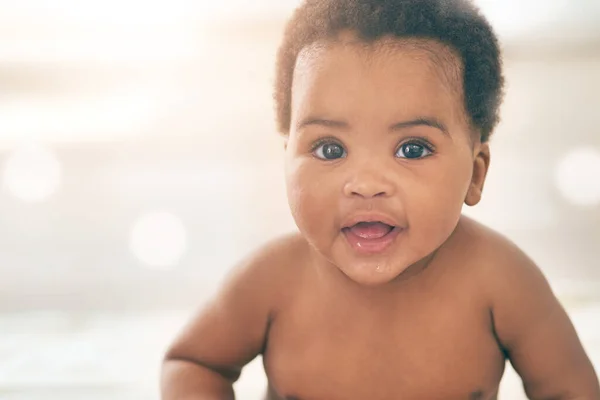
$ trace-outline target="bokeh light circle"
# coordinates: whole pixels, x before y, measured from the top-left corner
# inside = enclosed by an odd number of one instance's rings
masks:
[[[25,202],[32,203],[44,201],[56,192],[60,184],[61,176],[61,169],[59,161],[52,151],[41,146],[33,145],[18,148],[8,157],[5,163],[3,173],[3,183],[5,187],[12,195]]]
[[[600,204],[600,151],[591,147],[582,147],[571,151],[559,162],[556,172],[556,184],[563,197],[571,203],[580,206],[588,206]]]
[[[184,255],[187,245],[187,236],[185,226],[178,216],[166,211],[153,211],[142,215],[134,224],[130,236],[130,249],[136,258],[148,267],[154,269],[169,269],[175,267]]]

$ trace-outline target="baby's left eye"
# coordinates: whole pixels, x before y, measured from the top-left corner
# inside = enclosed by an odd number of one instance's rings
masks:
[[[418,159],[426,157],[432,154],[432,150],[427,147],[426,145],[414,142],[407,142],[400,146],[396,154],[396,157],[410,159]]]

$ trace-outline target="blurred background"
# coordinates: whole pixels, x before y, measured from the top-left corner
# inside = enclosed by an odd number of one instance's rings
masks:
[[[282,166],[282,139],[276,134],[271,96],[275,55],[285,20],[298,0],[151,0],[0,0],[0,400],[75,399],[158,399],[159,362],[166,345],[191,314],[210,296],[235,262],[267,239],[294,228],[285,197]],[[502,122],[492,141],[493,160],[483,203],[464,212],[509,236],[537,261],[570,314],[596,367],[600,367],[600,28],[600,0],[478,0],[479,5],[497,29],[505,51],[507,93]],[[258,399],[266,382],[258,359],[245,370],[237,386],[239,399]],[[501,399],[524,399],[516,374],[509,369],[502,384]]]

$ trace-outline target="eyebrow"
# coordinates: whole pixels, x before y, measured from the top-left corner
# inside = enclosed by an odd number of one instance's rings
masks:
[[[342,129],[346,129],[350,126],[346,121],[333,120],[316,117],[308,117],[301,120],[297,125],[297,130],[305,127],[314,125],[319,126],[334,128]]]
[[[389,131],[396,131],[417,126],[427,126],[435,128],[439,130],[446,135],[450,135],[449,131],[445,124],[436,118],[430,117],[420,117],[413,119],[396,123],[390,126]],[[313,125],[331,128],[344,129],[344,130],[349,128],[349,124],[347,122],[339,120],[334,120],[316,117],[308,117],[301,120],[297,125],[297,129],[299,129]]]
[[[393,131],[416,126],[427,126],[435,128],[439,130],[446,135],[450,136],[449,131],[445,124],[436,118],[430,117],[420,117],[415,119],[407,121],[400,122],[392,125],[390,129]]]

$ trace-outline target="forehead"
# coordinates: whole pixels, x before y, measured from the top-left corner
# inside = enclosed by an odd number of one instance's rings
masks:
[[[394,118],[431,114],[448,118],[464,118],[464,105],[462,85],[462,64],[459,57],[448,47],[432,40],[384,38],[368,44],[347,33],[332,41],[318,42],[302,50],[297,60],[292,88],[292,118],[304,112],[321,112],[337,115],[345,114],[360,115],[372,111],[382,116],[392,113]]]

